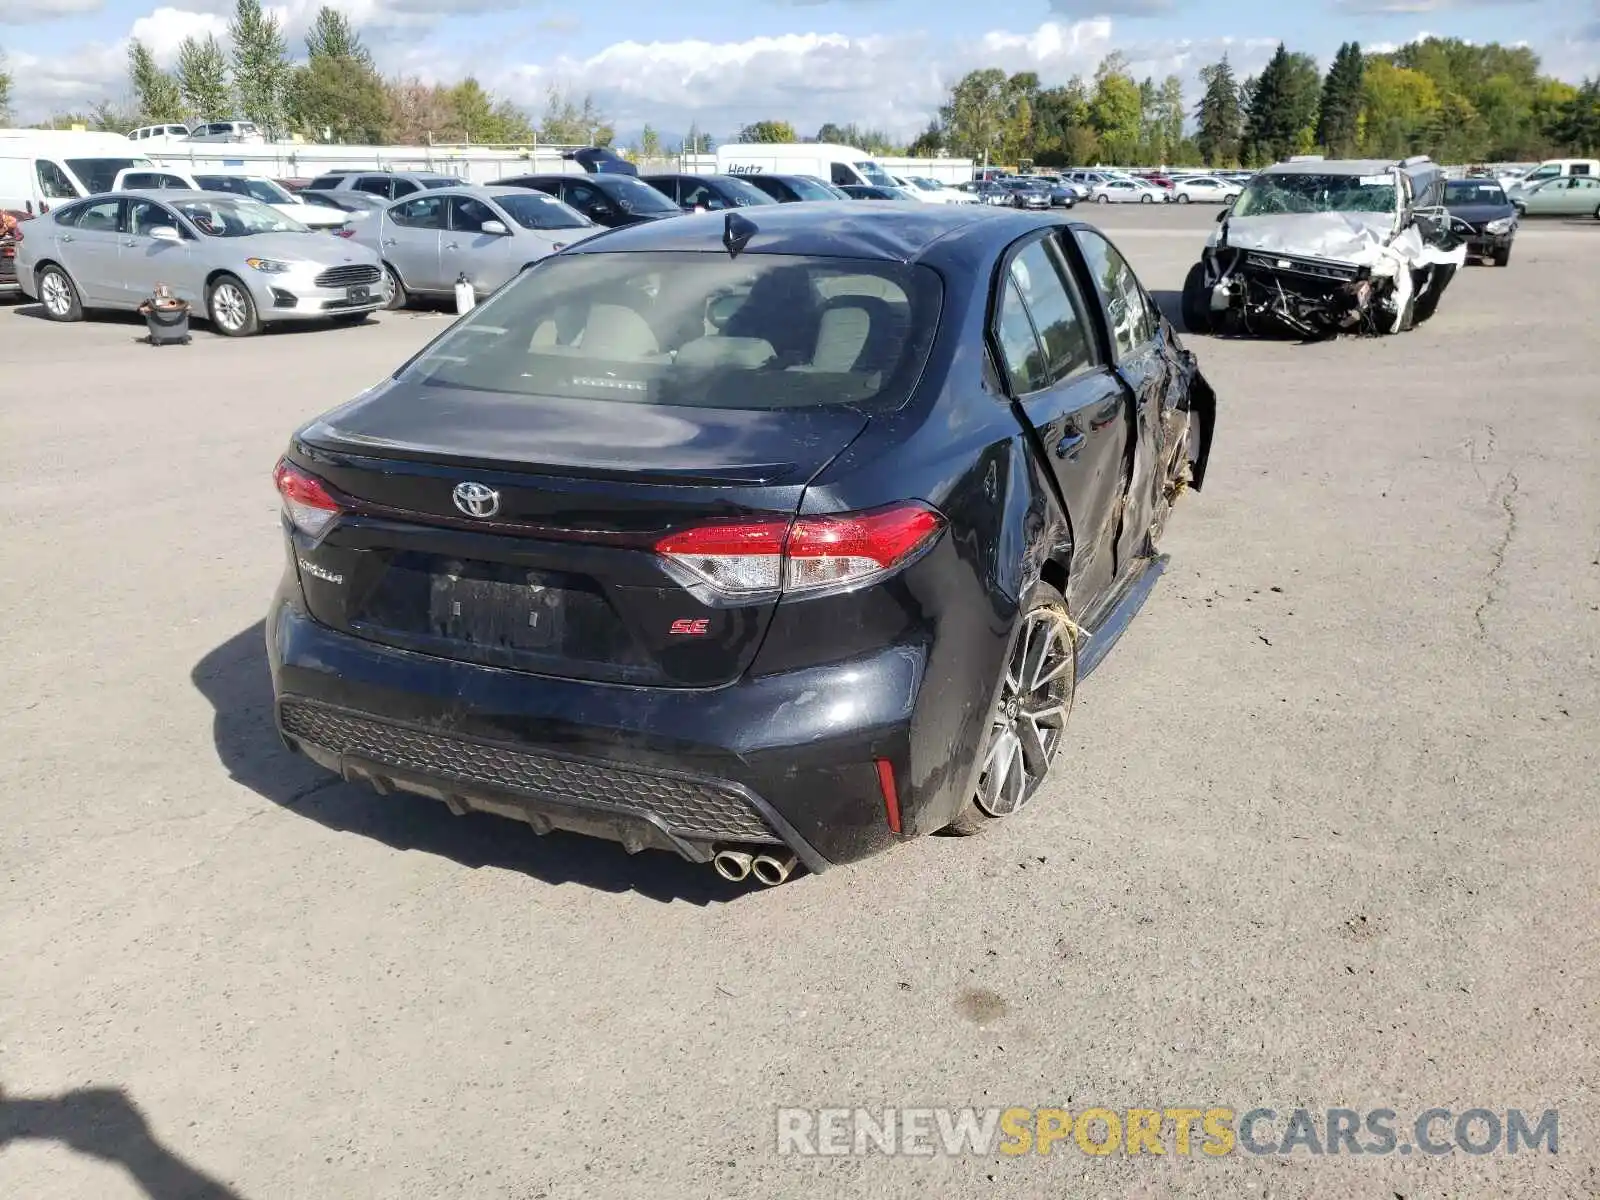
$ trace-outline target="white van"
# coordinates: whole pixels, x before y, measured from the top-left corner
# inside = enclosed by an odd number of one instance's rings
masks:
[[[808,176],[838,185],[856,184],[894,187],[893,179],[866,152],[852,147],[823,143],[796,143],[792,144],[740,143],[721,145],[717,151],[718,172],[727,175],[782,174]]]
[[[1600,160],[1590,159],[1558,159],[1546,161],[1512,182],[1505,189],[1509,195],[1513,193],[1522,194],[1552,179],[1574,176],[1600,177]]]
[[[151,139],[179,140],[189,138],[191,131],[186,124],[175,124],[154,125],[137,128],[129,132],[126,136],[132,141],[141,141]]]
[[[37,215],[79,197],[110,191],[119,172],[129,168],[151,165],[149,159],[135,148],[135,143],[120,135],[68,131],[0,130],[0,207]]]

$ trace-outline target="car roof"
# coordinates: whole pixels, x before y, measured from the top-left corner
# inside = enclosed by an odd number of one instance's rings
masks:
[[[1314,160],[1280,163],[1263,169],[1260,173],[1267,175],[1289,174],[1355,176],[1387,174],[1395,170],[1400,164],[1393,159],[1374,159],[1370,160]]]
[[[836,201],[797,205],[774,205],[728,213],[697,214],[616,229],[592,245],[586,242],[570,248],[568,252],[727,252],[722,241],[730,215],[757,227],[743,252],[910,262],[920,260],[932,247],[947,240],[992,239],[1001,246],[1047,219],[1018,210],[981,206],[931,205],[880,206],[851,201]]]

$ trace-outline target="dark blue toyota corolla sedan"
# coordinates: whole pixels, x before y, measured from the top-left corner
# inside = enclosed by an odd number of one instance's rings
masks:
[[[816,872],[943,828],[971,834],[1023,808],[1056,762],[1078,684],[1109,647],[1161,572],[1157,543],[1175,497],[1203,483],[1216,406],[1212,390],[1117,248],[1092,227],[1045,215],[978,207],[821,203],[698,216],[616,230],[540,262],[452,327],[382,384],[298,430],[276,471],[289,561],[266,625],[279,727],[288,744],[349,779],[440,798],[456,811],[481,810],[712,863],[728,878],[780,883],[799,863]]]

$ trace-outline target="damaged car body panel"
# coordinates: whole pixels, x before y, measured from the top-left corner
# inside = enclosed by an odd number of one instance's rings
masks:
[[[1308,160],[1280,164],[1257,175],[1219,225],[1184,285],[1183,312],[1191,332],[1287,332],[1314,339],[1346,333],[1397,333],[1431,316],[1456,270],[1465,264],[1467,250],[1457,230],[1464,226],[1443,208],[1444,176],[1427,158],[1393,162]]]

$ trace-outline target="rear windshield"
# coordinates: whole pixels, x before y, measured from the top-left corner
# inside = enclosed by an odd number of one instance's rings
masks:
[[[679,213],[679,207],[653,187],[635,178],[623,176],[612,176],[601,182],[597,176],[584,181],[592,182],[627,213],[638,215],[645,215],[653,213]]]
[[[222,175],[196,175],[195,180],[204,190],[226,192],[248,196],[266,204],[290,204],[295,201],[287,192],[276,184],[264,179]]]
[[[132,168],[150,166],[149,160],[141,158],[74,158],[65,160],[67,166],[89,194],[109,193],[113,188],[116,177],[121,171]]]
[[[787,177],[785,181],[794,194],[804,201],[830,201],[839,199],[842,194],[836,188],[809,177]]]
[[[762,410],[846,404],[892,409],[905,401],[928,359],[942,296],[940,278],[926,267],[890,262],[760,254],[731,259],[721,253],[577,253],[547,258],[459,322],[396,376],[424,384],[525,396],[642,404]]]
[[[451,187],[462,186],[462,181],[453,178],[441,177],[430,178],[426,177],[415,178],[415,182],[425,189],[437,189]]]
[[[591,224],[585,217],[553,197],[537,191],[527,191],[514,193],[498,192],[494,194],[495,202],[520,226],[530,229],[562,229],[586,227]]]

